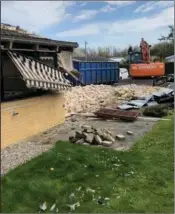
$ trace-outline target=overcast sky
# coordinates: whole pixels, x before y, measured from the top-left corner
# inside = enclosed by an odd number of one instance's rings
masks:
[[[93,1],[95,2],[89,1],[45,1],[1,1],[1,22],[19,26],[30,31],[35,32],[43,36],[58,40],[75,41],[79,43],[80,47],[84,47],[84,42],[87,41],[89,47],[108,46],[115,46],[118,48],[124,48],[131,44],[135,45],[139,44],[141,36],[151,44],[156,43],[158,38],[162,35],[166,35],[168,31],[168,25],[174,24],[174,1]]]

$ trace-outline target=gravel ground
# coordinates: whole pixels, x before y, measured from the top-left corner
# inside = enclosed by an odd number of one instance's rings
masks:
[[[1,153],[1,175],[5,174],[6,173],[11,169],[12,169],[21,164],[26,162],[31,159],[52,148],[53,145],[44,145],[41,143],[35,143],[28,141],[24,142],[22,142],[18,144],[15,144],[9,147],[2,150]]]
[[[96,128],[105,128],[111,131],[113,135],[122,134],[126,136],[126,139],[123,141],[118,141],[111,147],[114,149],[119,150],[122,148],[128,149],[132,146],[134,142],[145,134],[145,133],[150,131],[155,123],[155,121],[144,121],[136,120],[138,121],[128,123],[120,121],[107,121],[89,118],[90,117],[84,117],[77,115],[66,120],[64,124],[55,127],[42,134],[33,137],[25,141],[11,146],[2,150],[1,153],[1,173],[2,175],[6,173],[10,170],[18,166],[19,165],[24,163],[41,154],[46,151],[50,150],[53,146],[56,141],[61,140],[68,140],[71,135],[77,130],[80,130],[81,125],[85,124],[92,126]],[[131,131],[135,134],[131,135],[127,135],[126,132]]]

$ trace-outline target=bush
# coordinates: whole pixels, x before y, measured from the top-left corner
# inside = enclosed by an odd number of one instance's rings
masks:
[[[169,113],[169,106],[165,104],[163,104],[155,106],[147,107],[143,110],[143,114],[144,116],[157,117],[163,117],[168,115]]]

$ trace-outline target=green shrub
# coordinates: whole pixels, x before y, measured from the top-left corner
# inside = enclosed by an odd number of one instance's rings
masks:
[[[163,117],[168,115],[169,113],[169,106],[166,104],[159,104],[161,105],[147,107],[143,110],[143,114],[144,116],[157,117]]]

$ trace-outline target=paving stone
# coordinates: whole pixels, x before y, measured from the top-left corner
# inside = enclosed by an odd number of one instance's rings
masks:
[[[116,139],[120,140],[124,140],[125,138],[125,136],[121,134],[117,134],[119,135],[116,135]]]
[[[106,137],[106,139],[112,142],[113,144],[115,141],[115,140],[111,135],[107,134]]]
[[[101,137],[103,141],[104,141],[108,139],[108,134],[106,133],[102,133]]]
[[[86,125],[82,125],[81,128],[83,129],[87,129],[88,130],[92,128],[91,126]]]
[[[127,131],[128,136],[129,135],[133,135],[133,132],[131,131]]]
[[[84,132],[89,133],[93,133],[93,130],[91,129],[84,129]]]
[[[102,142],[102,140],[100,136],[99,135],[95,135],[93,141],[94,144],[101,144]]]
[[[84,143],[84,139],[80,139],[76,141],[75,144],[83,144]]]
[[[75,136],[70,136],[69,139],[70,142],[75,143],[77,139],[76,140]]]
[[[86,133],[85,136],[85,141],[91,144],[92,143],[94,138],[94,134],[92,134]]]
[[[101,129],[97,129],[96,132],[96,134],[100,136],[100,137],[103,136],[103,133]]]
[[[110,146],[114,143],[110,141],[102,141],[102,145],[109,147]]]
[[[79,139],[84,137],[84,133],[83,135],[82,131],[76,131],[75,136],[75,137]]]
[[[104,129],[106,133],[112,136],[112,134],[109,130],[105,129]]]

